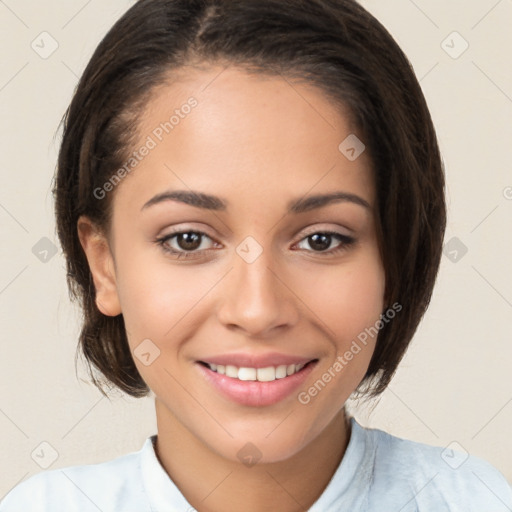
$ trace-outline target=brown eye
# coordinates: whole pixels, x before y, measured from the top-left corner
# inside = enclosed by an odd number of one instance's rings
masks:
[[[315,249],[313,250],[323,251],[329,248],[332,240],[332,236],[327,234],[322,233],[318,233],[308,237],[308,242],[311,248]]]
[[[175,236],[178,247],[183,250],[188,251],[196,250],[201,244],[201,234],[194,232],[188,232],[184,233],[180,233]]]
[[[299,242],[299,246],[307,242],[307,247],[300,247],[301,249],[305,249],[311,252],[333,254],[346,249],[355,242],[355,238],[335,232],[322,232],[324,231],[311,234],[306,237]],[[332,249],[333,242],[337,241],[338,243]]]
[[[181,231],[156,239],[155,242],[161,246],[165,252],[169,253],[178,257],[199,257],[204,252],[208,251],[211,247],[212,244],[208,245],[209,240],[211,243],[211,238],[205,233],[193,231]],[[206,241],[206,247],[202,243]]]

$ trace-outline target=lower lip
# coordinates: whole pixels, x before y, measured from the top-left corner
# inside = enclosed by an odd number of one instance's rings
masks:
[[[277,403],[289,396],[302,385],[316,364],[316,361],[310,363],[297,373],[283,378],[268,382],[250,381],[244,381],[226,376],[211,370],[205,366],[199,363],[196,364],[203,376],[219,391],[229,399],[242,405],[257,407],[269,406]]]

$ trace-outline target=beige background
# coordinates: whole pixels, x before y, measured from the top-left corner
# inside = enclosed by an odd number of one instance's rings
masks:
[[[370,413],[368,407],[356,409],[355,415],[363,424],[378,427],[403,437],[445,447],[456,441],[458,447],[490,461],[512,482],[512,442],[509,434],[512,417],[512,348],[510,325],[512,318],[512,169],[510,151],[512,132],[511,0],[434,1],[420,0],[366,0],[362,3],[389,29],[409,57],[420,79],[437,128],[447,170],[449,218],[446,241],[467,247],[466,255],[452,245],[444,257],[432,304],[394,381]],[[94,48],[115,20],[133,3],[126,0],[55,0],[40,2],[32,0],[0,1],[0,30],[2,58],[0,73],[1,164],[0,213],[0,331],[2,335],[0,406],[1,467],[0,497],[22,480],[42,470],[41,464],[53,468],[103,461],[140,448],[145,438],[156,432],[152,398],[138,400],[117,394],[109,402],[89,383],[82,364],[76,377],[74,363],[79,315],[68,300],[62,255],[41,254],[43,236],[56,244],[50,187],[59,139],[53,137],[78,79]],[[41,37],[45,37],[45,50],[50,50],[53,37],[59,48],[45,60],[30,46],[33,40],[43,52]],[[453,59],[464,47],[464,39],[470,46],[463,54]],[[452,262],[454,247],[460,259]],[[46,30],[51,36],[38,36]]]

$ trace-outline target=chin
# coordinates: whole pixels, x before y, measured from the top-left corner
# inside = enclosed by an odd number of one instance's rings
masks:
[[[316,438],[320,431],[316,432],[302,425],[294,425],[290,420],[294,413],[292,412],[289,419],[285,419],[287,414],[282,415],[279,419],[273,418],[271,428],[267,420],[263,426],[260,422],[253,422],[249,425],[227,428],[234,437],[223,436],[223,443],[215,442],[212,449],[225,458],[234,462],[246,464],[245,457],[257,459],[258,464],[270,464],[288,460],[304,449]]]

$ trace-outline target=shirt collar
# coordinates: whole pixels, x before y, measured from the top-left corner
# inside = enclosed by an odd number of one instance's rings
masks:
[[[186,512],[193,509],[184,497],[167,473],[156,456],[155,445],[157,435],[155,434],[146,440],[142,450],[141,463],[141,469],[143,484],[147,494],[151,512]]]
[[[341,505],[357,509],[366,502],[373,473],[373,458],[375,453],[370,437],[366,435],[366,430],[357,423],[354,417],[350,417],[350,438],[344,455],[341,462],[321,495],[308,512],[328,512],[338,510]],[[169,476],[156,456],[155,448],[156,434],[146,439],[141,454],[141,469],[143,484],[147,494],[151,512],[185,512],[193,509]]]
[[[354,417],[350,417],[350,439],[341,462],[323,492],[315,503],[310,507],[309,512],[333,512],[341,510],[366,510],[364,505],[367,501],[373,475],[373,465],[375,453],[371,437],[367,435],[367,430],[357,423]]]

